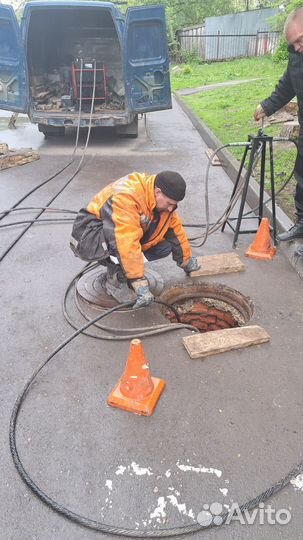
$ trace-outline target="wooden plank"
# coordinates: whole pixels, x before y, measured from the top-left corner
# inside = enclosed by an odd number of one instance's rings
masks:
[[[222,166],[222,164],[218,156],[216,154],[213,158],[214,152],[212,149],[208,148],[205,151],[206,154],[208,158],[213,166]]]
[[[202,256],[197,258],[200,265],[200,269],[190,273],[191,277],[200,276],[215,275],[233,272],[239,272],[245,270],[245,266],[241,260],[238,254],[234,253],[225,253],[221,254],[206,256]]]
[[[286,138],[297,137],[299,136],[300,126],[298,120],[293,120],[293,121],[285,123],[284,123],[282,128],[280,132],[280,136]]]
[[[0,155],[4,155],[8,154],[9,150],[8,145],[5,143],[0,143]]]
[[[2,170],[16,166],[18,166],[40,159],[39,153],[30,149],[21,149],[19,150],[10,150],[8,154],[0,155],[0,170]]]
[[[247,326],[220,330],[187,336],[182,338],[186,349],[191,358],[202,358],[208,356],[225,352],[236,349],[242,348],[267,342],[271,339],[270,335],[261,327],[255,325]]]

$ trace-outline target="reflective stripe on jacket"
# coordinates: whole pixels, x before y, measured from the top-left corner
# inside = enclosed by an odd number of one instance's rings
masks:
[[[173,258],[179,265],[188,261],[191,256],[191,250],[179,217],[175,211],[171,213],[167,211],[161,212],[159,222],[153,233],[147,241],[141,245],[140,241],[152,222],[154,216],[153,211],[157,208],[154,193],[154,187],[155,175],[148,175],[144,173],[134,172],[110,184],[92,198],[86,210],[103,221],[103,233],[111,254],[116,252],[120,263],[128,279],[136,279],[144,276],[144,263],[143,252],[156,245],[165,239],[171,243]]]

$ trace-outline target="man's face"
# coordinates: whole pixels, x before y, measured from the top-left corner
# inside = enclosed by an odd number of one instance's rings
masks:
[[[178,204],[175,200],[171,199],[165,195],[163,193],[160,188],[156,187],[154,191],[155,195],[156,207],[159,212],[167,211],[172,212],[176,209]]]
[[[286,39],[288,43],[288,44],[293,46],[296,52],[303,54],[303,18],[301,22],[301,20],[293,21],[289,26],[285,34]]]

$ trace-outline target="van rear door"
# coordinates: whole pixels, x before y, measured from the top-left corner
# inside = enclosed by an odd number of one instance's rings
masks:
[[[126,14],[124,42],[124,62],[125,80],[126,100],[129,108],[135,112],[146,112],[172,108],[169,73],[169,65],[164,6],[163,5],[129,8]]]
[[[0,109],[2,109],[19,112],[28,112],[29,93],[25,53],[21,37],[19,26],[12,6],[0,4]]]

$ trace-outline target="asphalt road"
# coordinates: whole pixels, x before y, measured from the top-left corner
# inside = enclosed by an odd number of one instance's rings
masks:
[[[145,339],[144,348],[153,374],[166,380],[167,385],[152,417],[145,418],[107,407],[105,400],[121,375],[128,353],[129,343],[99,341],[88,337],[79,337],[54,358],[40,374],[28,395],[20,414],[17,433],[18,448],[24,465],[36,483],[51,497],[75,513],[122,528],[150,531],[194,524],[206,504],[215,512],[247,501],[271,486],[302,459],[302,297],[302,282],[280,250],[271,263],[253,261],[243,256],[252,236],[241,234],[237,251],[246,265],[246,272],[204,279],[233,287],[251,298],[255,307],[252,322],[263,326],[272,336],[271,343],[197,360],[190,360],[180,339],[189,332],[185,330]],[[1,458],[2,480],[0,485],[1,537],[6,540],[94,540],[103,536],[65,519],[40,502],[21,480],[12,462],[8,441],[9,420],[16,398],[33,372],[72,331],[63,316],[61,305],[66,286],[84,264],[75,258],[68,246],[71,224],[33,225],[0,265],[1,309]],[[179,206],[184,222],[204,222],[204,177],[207,163],[204,143],[183,112],[176,105],[173,110],[148,115],[147,132],[141,119],[138,140],[119,139],[101,133],[93,134],[82,170],[52,205],[57,207],[77,210],[108,182],[134,170],[152,172],[173,168],[183,174],[188,184],[186,200]],[[245,523],[237,522],[192,534],[191,538],[255,540],[280,539],[297,540],[302,537],[303,475],[266,503],[265,508],[245,518]],[[40,161],[0,172],[1,209],[7,209],[19,198],[66,163],[73,149],[74,132],[61,139],[45,140],[35,126],[23,124],[15,131],[1,131],[1,140],[13,147],[35,147],[40,151]],[[227,205],[233,187],[221,167],[211,169],[210,186],[211,221],[217,220]],[[132,326],[163,322],[163,317],[155,305],[139,313],[111,316],[110,324]],[[44,206],[68,179],[75,165],[31,196],[22,206]],[[231,251],[232,234],[227,230],[212,235],[204,247],[195,249],[196,256]],[[171,259],[153,264],[168,285],[186,279]],[[8,227],[0,232],[0,256],[22,228]],[[34,215],[34,211],[11,214],[5,223]],[[79,156],[86,140],[83,134],[79,147]]]

